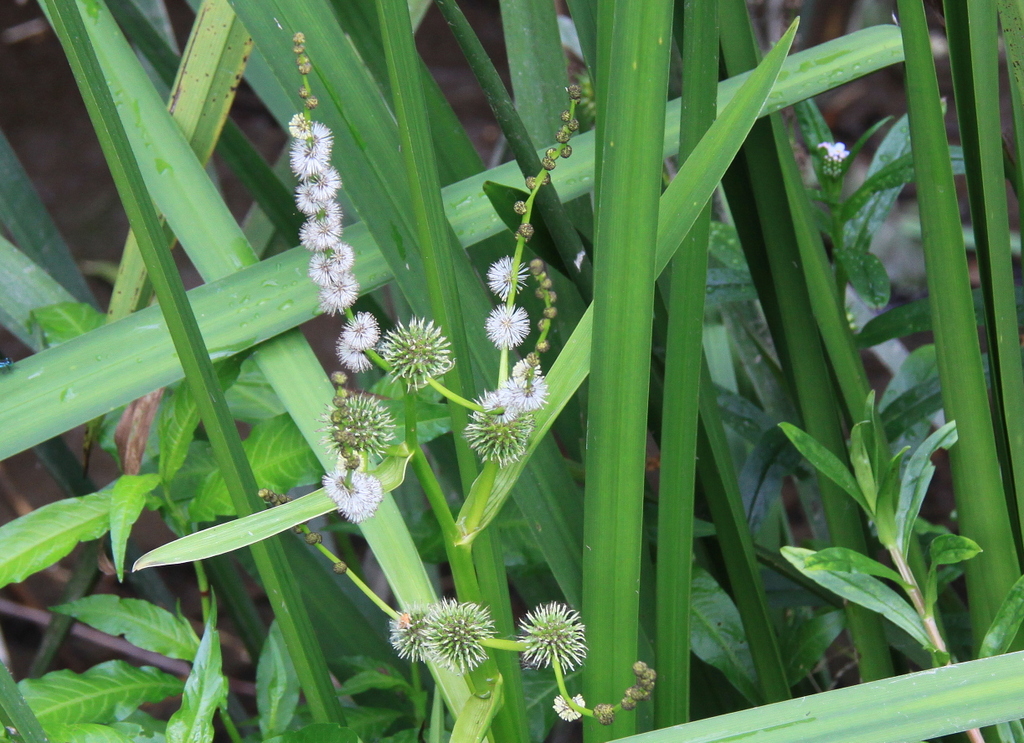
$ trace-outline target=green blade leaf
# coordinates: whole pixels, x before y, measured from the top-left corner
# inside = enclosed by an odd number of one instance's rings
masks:
[[[503,705],[503,682],[500,673],[493,681],[489,688],[470,696],[462,710],[458,716],[450,739],[452,743],[480,743],[487,738],[491,726],[491,722]]]
[[[791,424],[783,422],[779,426],[804,457],[820,472],[831,480],[853,498],[869,514],[871,510],[855,479],[848,469],[836,456],[805,432]]]
[[[791,685],[795,685],[815,668],[825,654],[831,644],[845,627],[845,612],[832,610],[803,622],[792,632],[784,637],[783,654],[787,662],[787,676]]]
[[[750,703],[756,705],[762,701],[753,661],[742,622],[735,604],[709,573],[701,568],[694,566],[691,593],[691,629],[690,640],[693,653],[702,660],[722,672],[725,676]]]
[[[84,334],[99,327],[105,323],[105,316],[89,304],[73,302],[65,302],[34,309],[31,314],[33,322],[42,330],[46,347],[52,347]]]
[[[809,569],[804,563],[815,553],[811,550],[787,546],[782,548],[782,554],[791,564],[816,583],[844,598],[879,614],[891,621],[909,634],[924,647],[932,647],[920,619],[908,603],[880,581],[872,576],[858,573],[837,572]]]
[[[284,732],[289,726],[297,708],[299,697],[299,688],[298,681],[281,632],[275,621],[271,626],[258,661],[256,677],[257,702],[260,731],[265,740]]]
[[[201,531],[189,535],[169,543],[147,553],[136,561],[133,570],[199,560],[228,552],[255,543],[336,509],[336,504],[320,489],[294,501]],[[409,455],[387,457],[377,469],[370,472],[380,479],[386,493],[397,487],[404,479],[406,466]]]
[[[194,661],[192,670],[185,684],[181,706],[170,718],[165,732],[167,743],[212,743],[214,732],[212,722],[213,716],[219,707],[226,706],[228,690],[228,684],[221,667],[221,651],[218,631],[214,627],[216,620],[216,612],[212,612]]]
[[[359,743],[359,736],[351,729],[342,727],[335,723],[315,723],[294,731],[287,731],[281,738],[281,743]]]
[[[0,557],[0,586],[22,581],[28,576],[51,565],[71,552],[79,542],[98,538],[108,531],[111,493],[106,492],[58,501],[39,508],[0,527],[0,543],[4,546]]]
[[[973,558],[983,550],[976,542],[966,537],[952,534],[943,534],[934,538],[929,545],[931,566],[956,564]]]
[[[1010,648],[1024,618],[1024,577],[1021,577],[1012,587],[1001,605],[980,646],[979,657],[984,658],[1006,653]]]
[[[199,640],[187,619],[144,600],[124,598],[109,594],[99,594],[85,597],[73,602],[52,607],[51,611],[74,617],[82,622],[111,635],[123,635],[127,641],[148,651],[191,662],[199,646]]]
[[[125,549],[132,527],[144,508],[147,495],[160,484],[160,476],[155,474],[145,475],[123,475],[115,482],[110,501],[110,529],[112,554],[119,581],[123,581]]]
[[[111,726],[92,723],[76,723],[74,724],[54,724],[49,727],[51,740],[58,741],[62,743],[133,743],[133,739],[124,732]]]
[[[906,582],[892,569],[860,553],[850,549],[841,547],[831,547],[819,551],[808,557],[804,562],[804,570],[822,570],[836,572],[857,573],[885,578],[907,588]]]
[[[262,487],[269,488],[279,493],[284,493],[294,487],[318,482],[323,474],[319,461],[309,447],[290,415],[285,413],[257,424],[244,442],[243,446],[257,482]],[[235,510],[223,478],[215,472],[213,477],[190,504],[189,513],[194,521],[211,521],[221,515],[235,515]]]
[[[4,292],[0,294],[0,323],[29,347],[38,351],[42,347],[33,332],[31,312],[37,308],[59,303],[74,303],[75,299],[40,266],[0,234],[0,274],[7,276],[18,276],[18,281],[8,281]]]
[[[886,743],[927,740],[976,727],[983,727],[1019,717],[1021,696],[1024,692],[1024,676],[1020,672],[1024,652],[964,663],[858,685],[715,717],[622,739],[619,743],[724,743],[741,740],[747,743],[805,743],[809,741],[842,741],[846,743]]]
[[[19,683],[19,689],[45,729],[54,723],[67,724],[86,722],[114,722],[117,711],[126,708],[133,709],[146,702],[155,702],[180,693],[184,686],[178,679],[152,667],[137,668],[123,661],[114,660],[97,665],[80,675],[67,670],[52,672],[38,679],[25,679]]]
[[[913,454],[910,458],[903,476],[896,512],[897,546],[906,556],[913,534],[913,528],[935,469],[930,458],[939,448],[948,449],[957,442],[958,438],[955,421],[950,421],[929,436]]]

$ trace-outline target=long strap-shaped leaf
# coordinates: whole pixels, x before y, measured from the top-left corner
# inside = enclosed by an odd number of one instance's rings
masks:
[[[744,743],[891,743],[929,739],[1017,718],[1024,714],[1024,673],[1024,653],[1014,653],[830,691],[643,734],[622,740],[631,743],[722,743],[740,741]]]
[[[610,59],[596,132],[601,166],[595,190],[595,248],[591,391],[588,408],[584,552],[583,615],[587,625],[589,650],[584,680],[584,697],[594,700],[613,700],[629,683],[632,665],[637,659],[638,618],[650,358],[662,162],[658,136],[664,126],[663,105],[667,93],[672,4],[663,0],[649,0],[627,12],[628,0],[604,2],[599,11],[599,37],[609,41],[599,46],[599,59]],[[585,741],[596,743],[627,735],[637,730],[635,715],[618,715],[611,726],[585,725]]]
[[[38,720],[29,707],[5,665],[0,664],[0,721],[6,727],[14,729],[19,737],[23,739],[28,743],[47,743],[47,738]]]
[[[199,405],[200,413],[237,512],[246,514],[258,507],[257,487],[227,406],[170,252],[163,246],[163,231],[76,3],[72,0],[52,0],[46,5],[76,77],[149,272],[179,358]],[[331,683],[323,656],[313,641],[311,626],[295,582],[276,539],[254,545],[252,552],[269,598],[280,623],[315,720],[345,722]]]
[[[11,455],[182,377],[170,351],[170,340],[155,307],[19,362],[14,370],[0,379],[5,394],[0,409],[0,458]],[[244,261],[236,254],[222,262],[213,252],[204,259],[215,262],[224,278],[189,292],[213,358],[234,354],[308,320],[316,313],[316,290],[304,277],[309,254],[298,248],[231,275]],[[903,59],[898,28],[880,25],[792,55],[787,61],[762,114],[769,113]],[[486,179],[518,187],[521,177],[515,164],[506,164],[444,189],[446,212],[463,245],[472,245],[505,229],[483,192]],[[554,183],[564,201],[583,194],[592,187],[593,137],[589,132],[573,139],[574,154],[555,171]],[[346,229],[346,239],[358,252],[357,274],[362,286],[368,290],[385,284],[392,276],[364,225],[355,225]],[[187,238],[199,245],[234,245],[239,236],[216,231],[216,221],[188,217],[181,219],[191,230]],[[679,131],[679,101],[673,101],[667,109],[664,155],[673,155],[677,151]],[[186,194],[207,195],[204,187],[181,172],[165,176]],[[724,110],[745,78],[746,74],[719,84],[719,110]],[[148,129],[144,141],[175,147],[173,135]],[[183,140],[180,157],[191,157]],[[45,414],[54,408],[62,411],[58,418]],[[166,177],[160,173],[156,186]],[[69,380],[69,369],[77,375]]]
[[[946,153],[948,145],[924,8],[919,0],[899,0],[899,9],[906,56],[908,112],[921,217],[922,234],[938,363],[946,418],[956,421],[960,441],[949,452],[961,532],[983,545],[985,552],[965,566],[975,641],[980,642],[1002,601],[1020,573],[1004,493],[970,291],[970,281],[951,165]]]

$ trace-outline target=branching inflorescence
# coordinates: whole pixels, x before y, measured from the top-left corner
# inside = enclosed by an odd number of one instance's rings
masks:
[[[328,127],[310,116],[318,104],[308,81],[312,67],[302,34],[295,34],[294,47],[302,83],[299,93],[306,108],[291,120],[290,166],[297,179],[296,205],[307,218],[300,231],[300,241],[311,253],[308,276],[319,288],[320,309],[329,315],[342,314],[346,321],[336,343],[336,356],[346,372],[356,374],[378,367],[402,385],[405,401],[407,441],[395,447],[395,421],[382,398],[347,388],[349,376],[340,370],[331,376],[336,391],[323,417],[323,446],[336,457],[336,467],[323,477],[323,489],[345,519],[359,524],[373,517],[385,496],[385,488],[373,469],[382,458],[396,452],[407,458],[415,447],[415,395],[427,386],[472,413],[463,435],[484,462],[484,471],[463,509],[470,514],[455,526],[449,513],[443,514],[464,539],[452,546],[468,550],[478,530],[497,468],[509,466],[525,457],[535,426],[534,415],[548,402],[548,386],[541,368],[541,355],[551,347],[548,338],[557,310],[553,282],[542,259],[526,260],[524,248],[535,231],[530,221],[535,199],[559,160],[571,154],[570,138],[579,126],[574,114],[581,95],[578,86],[569,86],[570,105],[554,138],[558,144],[545,152],[540,173],[526,178],[527,197],[513,205],[520,218],[513,254],[499,258],[488,269],[484,282],[499,301],[483,322],[485,333],[500,355],[495,387],[472,402],[449,390],[441,380],[456,365],[443,330],[429,319],[413,317],[382,333],[379,320],[368,311],[352,311],[359,294],[354,251],[342,239],[342,212],[336,198],[342,179],[331,163],[333,136]],[[563,673],[581,665],[586,657],[585,629],[578,612],[561,603],[550,603],[530,611],[521,622],[516,640],[498,638],[487,606],[449,599],[399,612],[390,607],[324,545],[321,535],[299,526],[307,541],[331,560],[336,572],[347,574],[391,619],[390,640],[399,656],[410,661],[428,661],[459,674],[471,673],[488,660],[488,649],[521,652],[524,668],[553,668],[559,689],[553,708],[567,721],[587,716],[609,725],[618,709],[631,709],[653,689],[653,672],[639,662],[636,685],[628,689],[619,705],[599,704],[588,710],[581,695],[569,696]],[[510,357],[532,334],[529,312],[517,302],[531,279],[536,283],[535,295],[544,305],[534,348],[518,360]],[[288,498],[264,489],[260,494],[269,505],[282,505]]]

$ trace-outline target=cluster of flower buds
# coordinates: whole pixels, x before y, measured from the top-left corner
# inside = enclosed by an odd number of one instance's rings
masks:
[[[310,118],[309,111],[316,107],[316,98],[309,94],[307,77],[311,64],[305,53],[304,38],[300,32],[294,38],[299,70],[304,76],[303,97],[307,111],[294,115],[289,124],[289,132],[293,138],[290,151],[291,169],[299,181],[295,195],[296,206],[308,218],[299,231],[300,243],[313,253],[309,266],[309,276],[319,288],[320,309],[329,314],[342,312],[353,304],[359,295],[359,285],[352,271],[355,258],[352,247],[342,241],[342,212],[336,198],[341,182],[339,173],[330,163],[334,135],[327,126]]]
[[[487,659],[486,645],[495,635],[494,625],[487,609],[477,604],[445,599],[428,607],[415,607],[402,613],[391,622],[391,642],[401,658],[415,661],[424,660],[434,662],[456,673],[472,671]],[[528,667],[536,668],[558,663],[571,670],[586,657],[584,629],[577,612],[562,604],[552,603],[533,610],[521,621],[519,641],[523,647],[524,659],[529,658]]]
[[[844,169],[844,163],[850,154],[845,145],[841,143],[821,142],[817,148],[825,151],[822,157],[822,174],[829,178],[836,179],[842,176]]]
[[[640,660],[633,665],[633,672],[636,678],[636,683],[627,689],[620,704],[623,710],[631,710],[635,708],[638,701],[645,701],[649,699],[655,686],[657,675],[656,671]]]

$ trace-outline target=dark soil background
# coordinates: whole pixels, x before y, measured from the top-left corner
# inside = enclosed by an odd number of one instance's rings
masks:
[[[10,141],[80,265],[87,271],[98,262],[117,263],[127,231],[127,222],[61,47],[32,0],[0,0],[0,128]],[[420,50],[486,163],[494,157],[500,134],[482,95],[438,12],[431,8],[418,35]],[[0,651],[19,679],[27,670],[48,615],[43,609],[56,602],[73,563],[73,557],[21,583],[0,590]],[[893,67],[839,89],[818,100],[837,139],[850,143],[879,119],[904,113],[901,67]],[[0,463],[0,524],[40,506],[65,496],[30,451]],[[809,2],[798,46],[808,47],[861,26],[889,22],[893,2]],[[243,85],[231,115],[267,159],[274,159],[287,139],[252,92]],[[504,75],[506,66],[498,0],[463,0],[461,4]],[[81,670],[126,651],[124,645],[97,644],[100,639],[78,629],[79,634],[65,644],[54,665]],[[751,4],[762,38],[777,38],[797,8],[786,0],[764,0]],[[252,200],[229,171],[218,162],[218,170],[228,204],[240,219]],[[186,40],[193,16],[184,0],[166,0],[180,45]],[[164,573],[171,586],[180,585],[186,612],[197,615],[189,569]],[[118,475],[112,461],[101,452],[94,455],[90,475],[101,486]],[[155,518],[134,530],[143,547],[164,541],[169,535]],[[951,506],[947,485],[940,478],[929,518],[945,518]],[[314,321],[306,330],[313,344],[329,356],[332,332]],[[0,330],[0,347],[13,359],[23,358],[30,351]],[[188,286],[195,286],[199,279],[180,251],[175,251]],[[101,304],[106,305],[110,287],[98,278],[89,282]],[[920,287],[894,286],[895,302],[914,298]],[[72,451],[81,452],[82,433],[79,429],[64,436]],[[936,37],[940,72],[949,89],[940,37]],[[239,646],[231,661],[234,668],[243,668],[244,652]],[[103,576],[100,590],[117,591],[113,577]],[[887,380],[876,363],[875,384],[881,388]],[[240,681],[235,691],[252,694],[251,687]],[[903,197],[912,202],[912,190]]]

